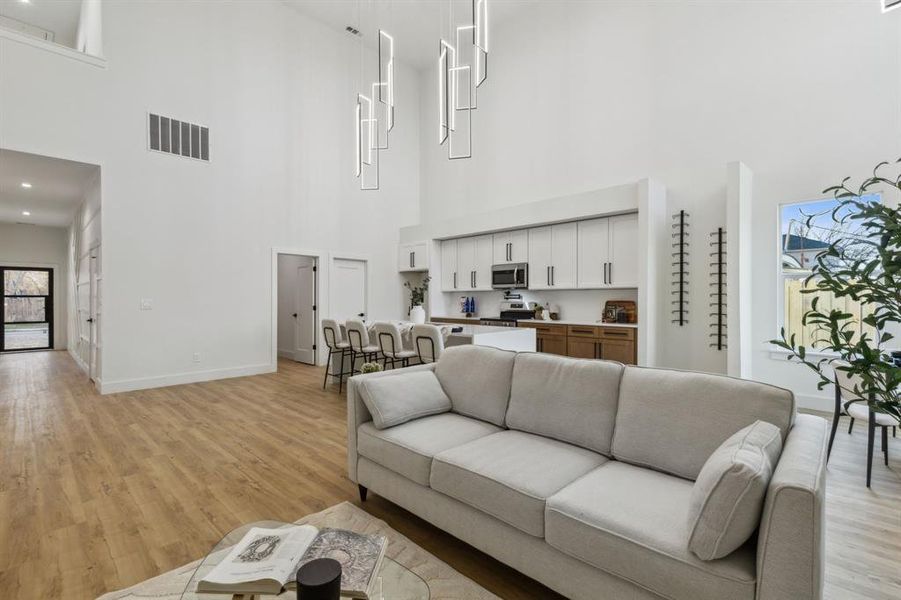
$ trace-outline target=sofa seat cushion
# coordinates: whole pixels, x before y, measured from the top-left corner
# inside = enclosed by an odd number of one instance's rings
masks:
[[[423,486],[428,486],[433,456],[440,452],[497,432],[502,430],[492,424],[452,413],[444,413],[439,415],[429,416],[386,429],[377,429],[372,422],[363,423],[358,429],[358,453],[383,466]]]
[[[687,518],[692,482],[659,472],[614,461],[610,461],[566,487],[547,500],[545,540],[555,548],[600,569],[622,577],[664,597],[676,600],[753,600],[755,593],[755,555],[752,547],[746,545],[724,559],[704,562],[689,551]]]
[[[566,443],[519,431],[502,431],[437,454],[433,462],[430,482],[432,488],[493,516],[531,535],[542,537],[544,533],[544,514],[546,498],[608,460],[599,454]]]

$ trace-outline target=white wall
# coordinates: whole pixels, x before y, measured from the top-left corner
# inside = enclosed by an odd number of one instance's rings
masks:
[[[179,3],[176,19],[170,2],[103,3],[105,69],[0,38],[0,140],[2,147],[100,164],[103,190],[104,356],[103,390],[110,391],[264,371],[272,369],[272,247],[307,248],[368,256],[370,263],[370,312],[374,318],[399,317],[404,301],[396,263],[397,227],[418,222],[419,158],[419,99],[415,73],[402,65],[397,70],[397,111],[390,151],[383,153],[381,192],[361,192],[353,175],[353,114],[360,52],[353,38],[316,23],[277,2]],[[209,164],[146,151],[145,118],[148,110],[211,126],[211,160]],[[152,311],[139,311],[140,298],[154,299]],[[201,352],[202,363],[192,364],[192,353]]]
[[[62,349],[67,347],[67,303],[66,284],[68,280],[67,245],[67,233],[65,228],[26,225],[28,224],[0,223],[0,266],[49,267],[54,268],[54,292],[53,296],[54,306],[53,314],[54,320],[54,349]]]
[[[725,222],[726,163],[739,159],[753,170],[752,253],[752,330],[758,334],[750,362],[753,378],[793,387],[803,400],[816,395],[815,380],[803,369],[769,357],[764,341],[776,335],[777,208],[780,203],[819,198],[822,190],[847,175],[865,177],[877,162],[898,157],[901,147],[901,11],[882,15],[876,2],[708,2],[594,2],[526,3],[512,20],[493,27],[488,81],[480,91],[474,119],[473,159],[449,161],[435,140],[435,71],[422,74],[422,222],[464,218],[468,214],[653,177],[666,186],[670,214],[684,208],[692,215],[691,324],[686,329],[667,324],[659,359],[670,366],[725,372],[726,356],[707,347],[707,234]]]

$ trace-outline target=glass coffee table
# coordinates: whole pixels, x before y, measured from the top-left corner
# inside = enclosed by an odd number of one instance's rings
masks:
[[[181,600],[229,600],[241,598],[245,600],[259,600],[276,598],[290,600],[296,599],[296,591],[288,590],[276,596],[267,594],[247,595],[238,595],[215,593],[196,593],[197,585],[228,553],[231,548],[240,541],[249,530],[254,527],[274,529],[293,526],[295,524],[277,521],[259,521],[244,525],[230,532],[216,544],[198,566],[187,583],[181,596]],[[386,556],[382,563],[374,589],[374,594],[369,600],[430,600],[430,590],[424,580],[410,570]]]

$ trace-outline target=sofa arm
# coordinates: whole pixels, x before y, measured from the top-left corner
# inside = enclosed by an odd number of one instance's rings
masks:
[[[820,600],[823,595],[825,548],[824,515],[826,455],[828,436],[827,421],[821,417],[799,414],[787,436],[780,459],[768,488],[759,531],[757,554],[757,600]]]
[[[360,425],[366,422],[372,421],[372,416],[365,405],[359,392],[360,382],[366,379],[400,375],[412,372],[427,370],[434,370],[434,363],[418,365],[400,370],[393,370],[354,376],[347,381],[347,454],[348,476],[351,481],[357,483],[357,432]]]

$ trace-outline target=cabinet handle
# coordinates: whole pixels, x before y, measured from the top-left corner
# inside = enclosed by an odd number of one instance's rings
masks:
[[[410,252],[410,257],[409,255],[410,263],[410,267],[413,268],[414,268],[415,264],[415,252]]]
[[[612,268],[612,262],[608,262],[608,269],[609,283],[613,285]]]
[[[457,274],[456,270],[453,274],[453,288],[456,289],[457,287]]]
[[[551,285],[554,286],[555,286],[555,266],[551,266]]]
[[[603,281],[605,285],[608,283],[607,274],[607,264],[605,261],[603,264]]]
[[[592,330],[577,329],[573,329],[571,330],[575,333],[581,333],[594,334],[594,331]]]
[[[605,336],[627,336],[629,332],[611,331],[604,331],[603,334]]]
[[[549,266],[548,265],[546,269],[546,273],[547,285],[549,286],[551,285],[550,272],[551,267]]]
[[[476,273],[475,271],[471,271],[471,287],[474,288],[476,287]]]
[[[507,243],[507,259],[508,261],[512,261],[512,243]]]

